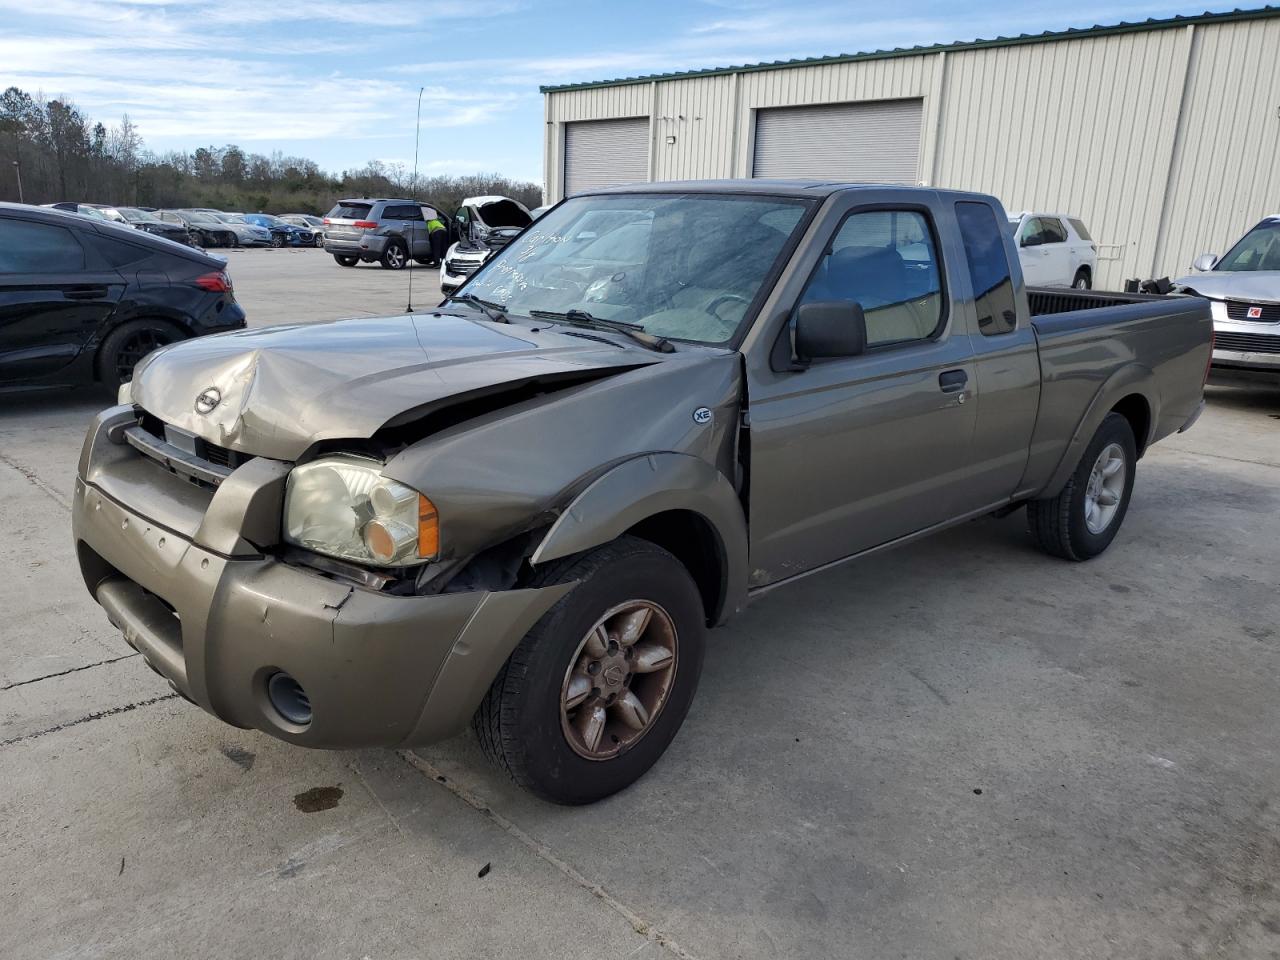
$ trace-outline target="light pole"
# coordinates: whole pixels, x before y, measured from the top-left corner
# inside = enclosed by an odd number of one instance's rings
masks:
[[[17,181],[17,185],[20,203],[24,203],[20,163],[18,160],[13,160],[12,163],[15,170]]]

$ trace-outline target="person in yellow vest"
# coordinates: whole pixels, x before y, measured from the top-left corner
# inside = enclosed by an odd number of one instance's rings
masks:
[[[427,207],[427,226],[430,251],[431,266],[438,266],[442,261],[448,246],[448,231],[445,224],[434,209]]]

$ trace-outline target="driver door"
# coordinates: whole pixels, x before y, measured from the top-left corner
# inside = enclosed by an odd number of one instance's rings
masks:
[[[928,207],[853,209],[836,227],[796,303],[854,301],[864,307],[868,346],[862,355],[817,361],[802,369],[776,370],[773,361],[750,384],[750,523],[753,587],[777,582],[953,518],[960,512],[977,404],[965,402],[975,384],[974,355],[961,315],[952,311],[937,227]]]

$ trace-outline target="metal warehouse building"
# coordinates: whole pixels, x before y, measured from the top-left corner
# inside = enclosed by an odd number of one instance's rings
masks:
[[[1010,209],[1069,213],[1084,218],[1101,249],[1095,286],[1117,288],[1125,278],[1183,274],[1199,252],[1221,252],[1263,215],[1280,211],[1280,6],[1058,32],[588,83],[545,87],[545,171],[547,202],[584,190],[617,183],[715,177],[791,177],[921,184],[989,192]]]

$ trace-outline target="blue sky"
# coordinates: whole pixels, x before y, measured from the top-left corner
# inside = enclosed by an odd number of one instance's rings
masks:
[[[93,117],[113,124],[127,111],[151,149],[160,151],[234,142],[248,150],[309,156],[329,171],[358,166],[370,159],[411,163],[417,88],[424,87],[421,168],[427,174],[494,172],[541,182],[542,99],[539,85],[1005,35],[1204,11],[1197,7],[1134,2],[1017,2],[824,3],[820,0],[664,0],[577,2],[564,0],[157,0],[0,0],[0,89],[13,84],[51,96],[67,95]]]

